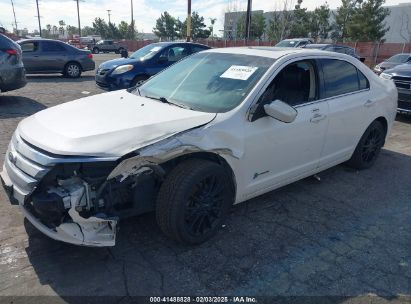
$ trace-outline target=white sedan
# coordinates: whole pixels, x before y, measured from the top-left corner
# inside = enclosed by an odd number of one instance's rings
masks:
[[[169,237],[184,243],[194,244],[203,242],[216,233],[231,206],[344,162],[357,169],[366,169],[374,164],[394,121],[397,107],[397,91],[392,81],[379,78],[369,69],[355,58],[346,55],[315,50],[247,47],[206,50],[191,56],[170,67],[133,90],[112,92],[85,98],[44,110],[22,121],[15,132],[8,149],[1,177],[12,201],[18,202],[24,214],[33,225],[51,238],[79,245],[98,246],[114,246],[120,218],[155,211],[159,226]]]

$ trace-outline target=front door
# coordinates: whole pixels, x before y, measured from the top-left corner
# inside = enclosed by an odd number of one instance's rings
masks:
[[[67,61],[68,52],[59,42],[51,41],[42,41],[40,47],[41,52],[40,53],[41,58],[44,70],[51,72],[62,72]]]
[[[282,69],[273,80],[259,99],[258,104],[268,103],[274,100],[280,100],[295,108],[298,113],[294,122],[285,123],[260,113],[261,117],[253,121],[247,121],[244,128],[245,138],[245,152],[242,160],[244,184],[246,189],[243,200],[278,187],[292,181],[308,175],[316,170],[321,154],[327,129],[328,117],[328,105],[326,101],[319,101],[318,76],[315,60],[305,60],[291,63]]]

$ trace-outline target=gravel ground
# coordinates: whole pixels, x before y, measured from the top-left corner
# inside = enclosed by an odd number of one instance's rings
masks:
[[[54,241],[42,235],[23,219],[17,207],[10,205],[4,191],[0,188],[0,297],[0,301],[19,302],[17,296],[58,296],[50,298],[37,298],[40,304],[47,300],[76,303],[76,296],[111,296],[115,298],[97,298],[126,302],[130,296],[242,295],[255,296],[285,296],[280,300],[316,303],[327,300],[342,303],[411,303],[411,181],[411,117],[398,117],[392,133],[375,167],[358,173],[342,165],[320,173],[321,181],[311,178],[307,178],[234,207],[221,232],[213,239],[199,246],[189,247],[178,245],[164,236],[156,225],[153,213],[122,222],[117,244],[114,248],[91,248],[74,246]],[[57,75],[30,76],[28,85],[22,89],[0,95],[0,161],[2,162],[13,131],[20,120],[44,108],[86,96],[104,92],[95,86],[93,72],[86,72],[79,80],[70,80]],[[95,55],[96,64],[119,55]],[[275,300],[265,298],[269,303]]]

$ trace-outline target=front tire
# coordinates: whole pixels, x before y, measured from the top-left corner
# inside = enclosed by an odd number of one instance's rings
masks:
[[[99,48],[95,47],[94,49],[93,47],[93,53],[95,54],[99,54],[100,51]]]
[[[380,121],[374,121],[366,130],[360,140],[351,158],[347,163],[350,167],[360,170],[370,168],[375,162],[379,154],[381,149],[384,145],[386,132],[384,127]]]
[[[141,75],[140,76],[136,76],[132,81],[130,84],[130,87],[139,86],[143,84],[148,78],[147,76]]]
[[[234,188],[229,175],[221,165],[207,160],[193,159],[179,164],[168,174],[160,189],[157,200],[156,211],[157,223],[165,234],[171,238],[185,244],[198,244],[203,242],[215,235],[222,223],[228,211],[234,200]]]

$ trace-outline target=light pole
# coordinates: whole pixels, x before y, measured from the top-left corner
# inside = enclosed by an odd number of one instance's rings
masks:
[[[189,42],[191,39],[191,0],[188,0],[187,18],[187,37],[186,41]]]
[[[252,0],[248,0],[247,6],[246,21],[246,28],[245,26],[246,33],[246,40],[248,43],[248,41],[250,37],[251,18],[252,2]]]
[[[81,28],[80,21],[79,6],[79,0],[73,0],[77,2],[77,7],[78,23],[78,32],[80,38],[81,36]]]
[[[12,8],[13,9],[14,21],[16,33],[18,33],[17,23],[15,11],[14,6],[13,0],[11,0]]]
[[[107,10],[108,14],[109,24],[111,23],[111,10]]]
[[[40,38],[42,36],[42,32],[40,19],[39,6],[38,0],[36,0],[37,10],[37,15],[39,27]]]
[[[133,0],[131,0],[131,31],[132,39],[136,38],[135,37],[134,19],[133,12]]]

